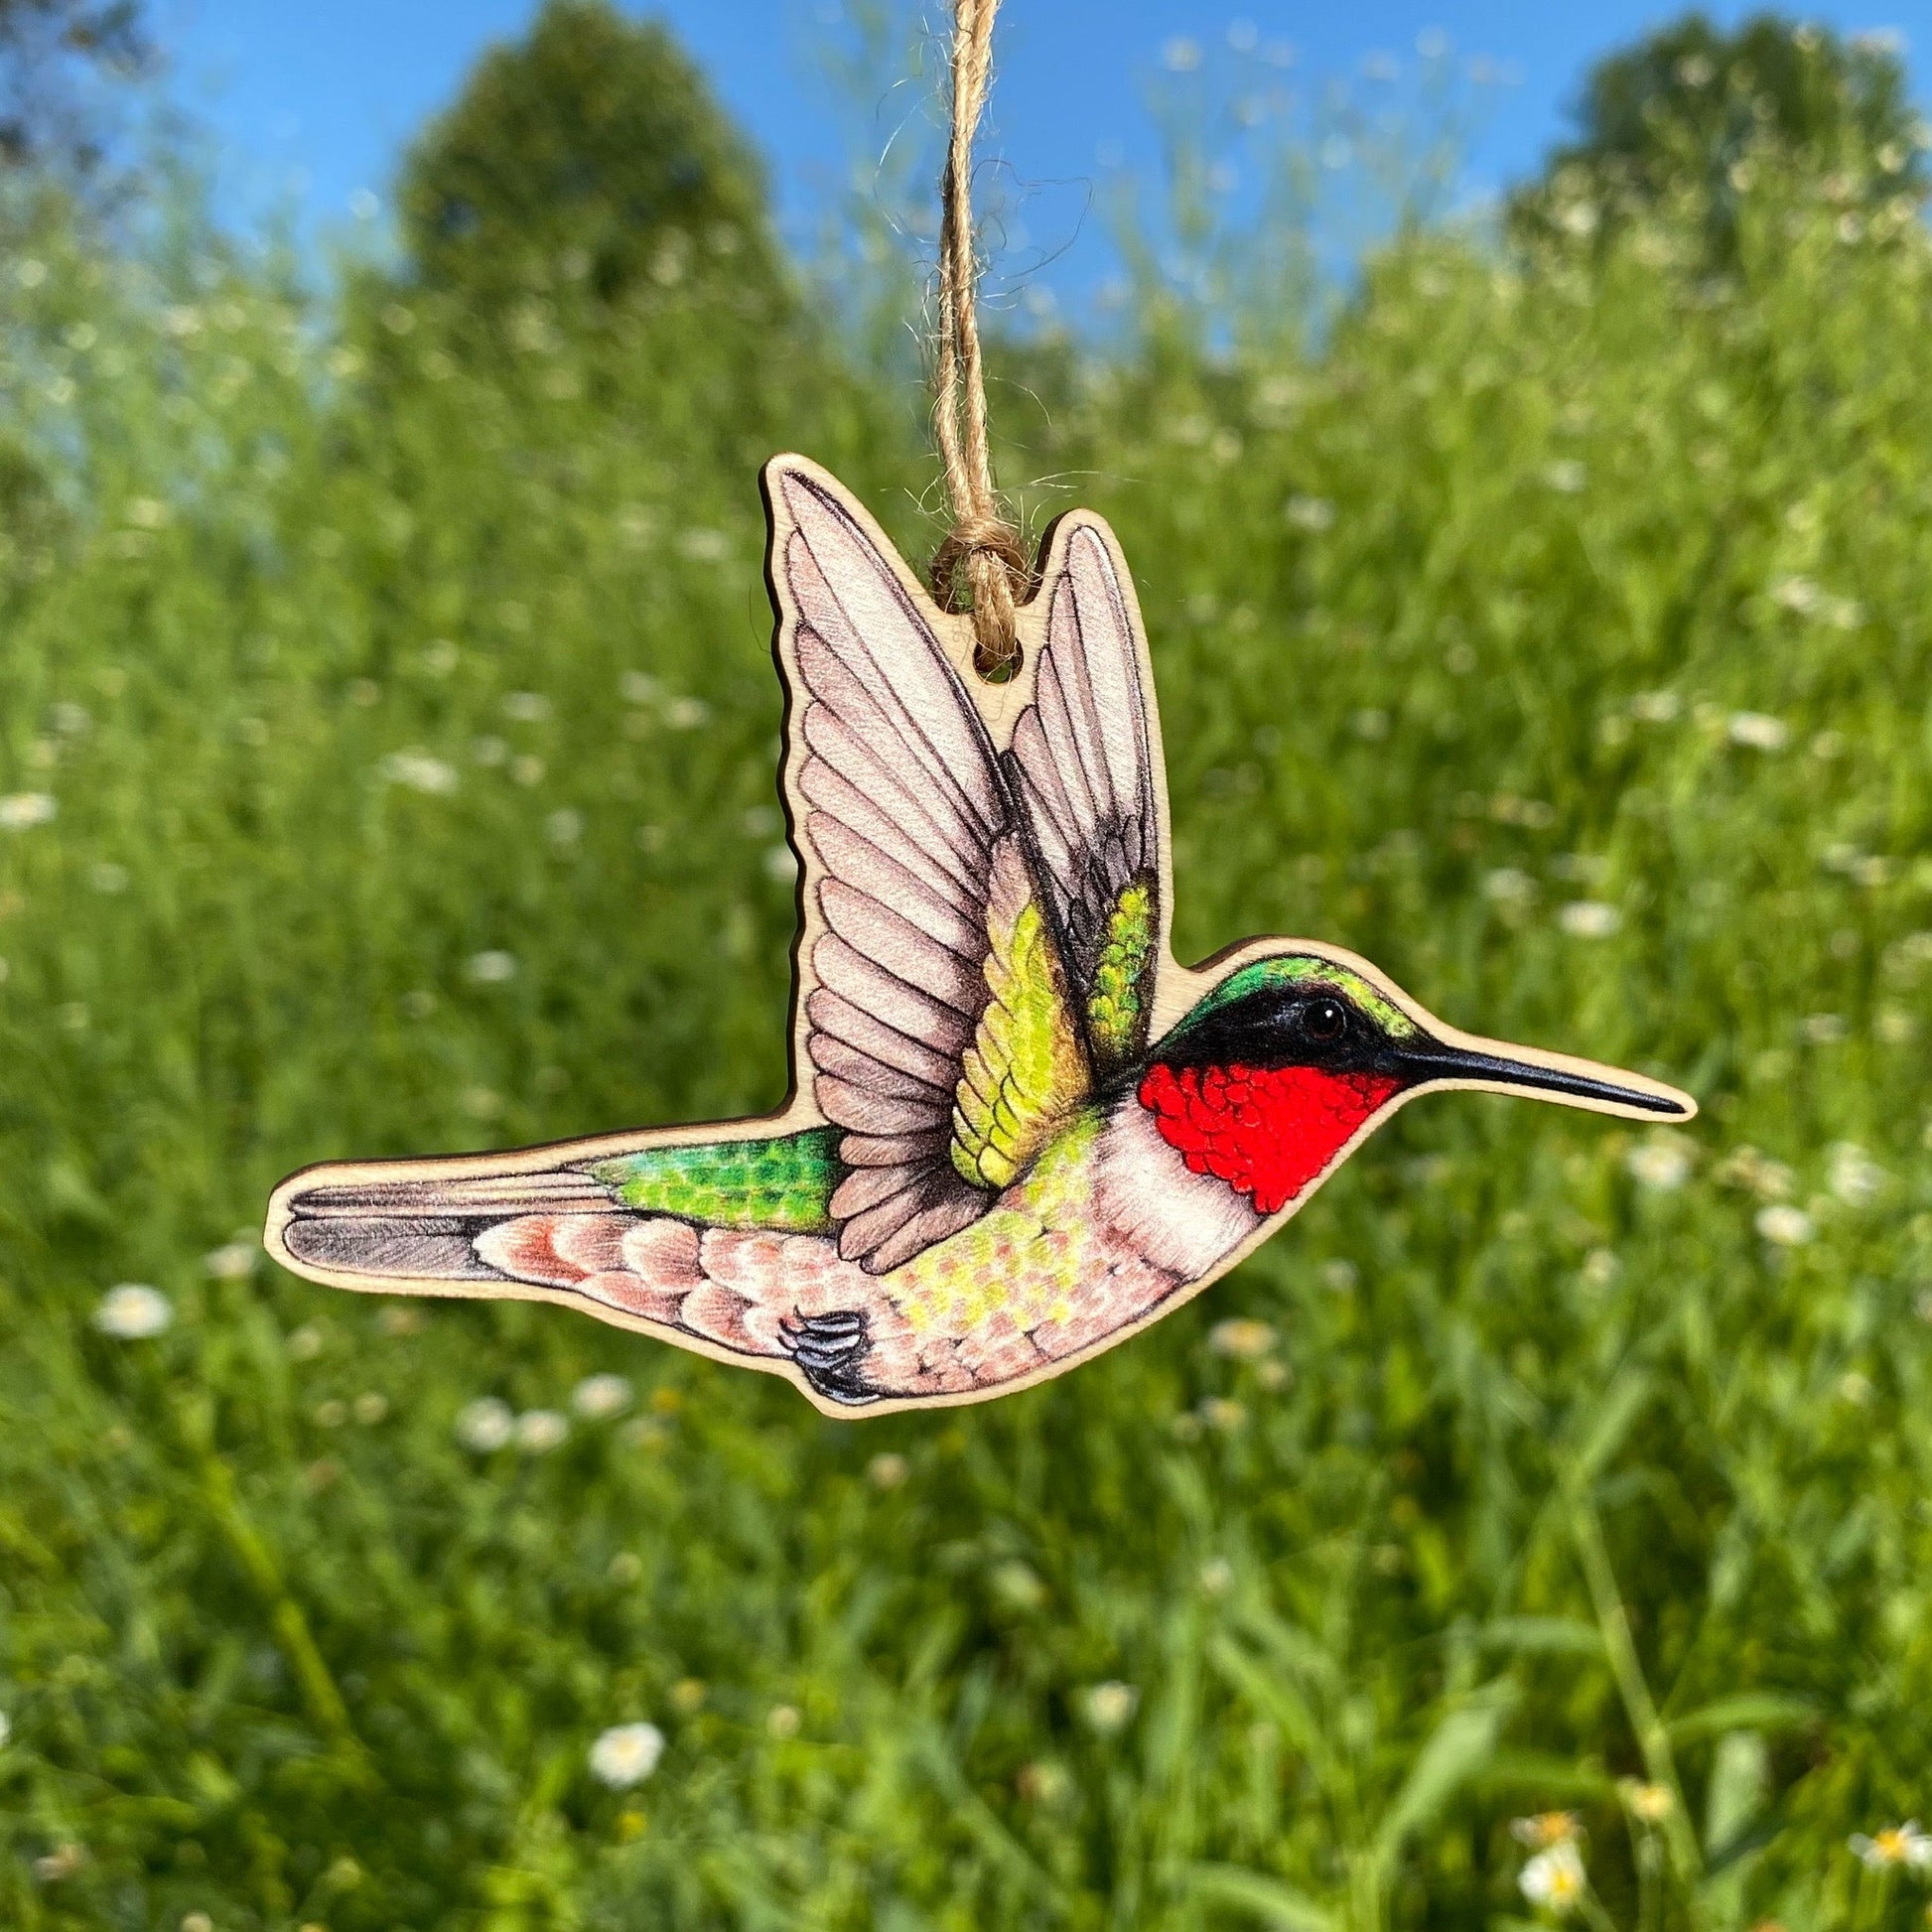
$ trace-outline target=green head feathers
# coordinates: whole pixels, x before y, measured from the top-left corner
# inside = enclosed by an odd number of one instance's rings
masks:
[[[1415,1038],[1421,1031],[1414,1020],[1361,974],[1324,956],[1312,954],[1290,954],[1257,960],[1231,974],[1194,1006],[1175,1032],[1192,1026],[1255,993],[1325,987],[1345,996],[1378,1024],[1390,1040]]]

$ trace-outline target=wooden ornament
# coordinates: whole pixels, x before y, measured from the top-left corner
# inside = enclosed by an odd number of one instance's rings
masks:
[[[1472,1036],[1441,1023],[1361,957],[1315,941],[1251,939],[1190,970],[1173,960],[1170,813],[1150,661],[1130,574],[1106,522],[1084,510],[1060,517],[1043,542],[1036,595],[1019,611],[1020,672],[1000,685],[974,674],[971,621],[938,610],[860,504],[817,465],[785,455],[764,471],[777,666],[788,696],[781,787],[803,876],[791,1028],[792,1099],[769,1118],[626,1133],[496,1156],[309,1168],[283,1182],[270,1201],[265,1244],[283,1266],[322,1283],[363,1291],[553,1301],[704,1354],[786,1377],[826,1414],[849,1416],[983,1400],[1054,1376],[1148,1326],[1226,1273],[1295,1213],[1366,1135],[1421,1092],[1456,1088],[1525,1094],[1645,1121],[1686,1121],[1696,1110],[1688,1095],[1634,1073]]]

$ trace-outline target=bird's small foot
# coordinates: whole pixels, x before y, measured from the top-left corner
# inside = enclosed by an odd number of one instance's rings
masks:
[[[782,1326],[793,1358],[813,1390],[832,1401],[857,1406],[876,1400],[880,1393],[864,1376],[860,1366],[870,1349],[867,1315],[860,1310],[842,1310],[786,1321]]]

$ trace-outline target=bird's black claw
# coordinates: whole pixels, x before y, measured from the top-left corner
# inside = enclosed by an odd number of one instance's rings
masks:
[[[870,1348],[867,1316],[862,1310],[832,1311],[782,1324],[793,1359],[814,1391],[828,1399],[857,1406],[877,1399],[879,1393],[861,1373],[860,1366]]]

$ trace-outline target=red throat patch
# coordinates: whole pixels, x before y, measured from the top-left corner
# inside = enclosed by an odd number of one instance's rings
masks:
[[[1163,1138],[1181,1154],[1190,1172],[1214,1175],[1251,1199],[1258,1213],[1273,1214],[1293,1201],[1323,1172],[1358,1129],[1399,1089],[1400,1080],[1372,1072],[1338,1075],[1304,1066],[1264,1071],[1240,1066],[1174,1069],[1158,1063],[1146,1073],[1139,1090],[1140,1103],[1151,1112]]]

